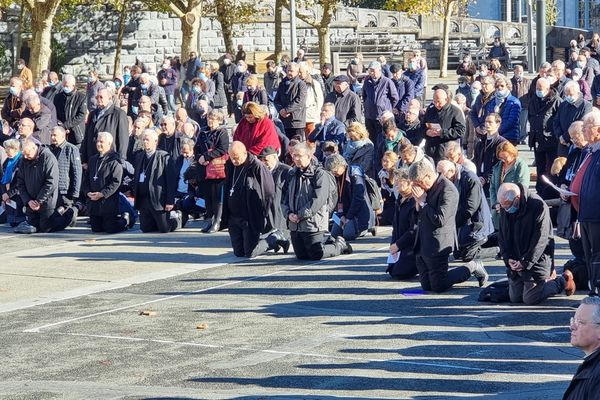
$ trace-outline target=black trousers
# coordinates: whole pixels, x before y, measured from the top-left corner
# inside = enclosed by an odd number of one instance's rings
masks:
[[[379,142],[382,138],[383,132],[383,127],[378,119],[365,119],[365,126],[369,134],[369,138],[375,147],[376,149]]]
[[[443,292],[449,289],[455,284],[463,282],[469,279],[471,275],[471,271],[467,267],[463,266],[457,267],[452,269],[448,269],[448,254],[432,257],[424,257],[417,254],[416,263],[422,289],[426,291],[431,291],[439,293]]]
[[[585,256],[587,267],[589,283],[591,291],[597,295],[600,295],[600,223],[580,222],[581,234],[581,239]]]
[[[38,233],[45,233],[53,231],[52,216],[55,210],[53,209],[41,209],[38,211],[33,211],[28,205],[26,208],[26,218],[29,225],[36,227]]]
[[[213,217],[218,214],[219,209],[223,207],[223,190],[225,182],[223,178],[218,180],[205,180],[201,183],[204,185],[205,195],[206,217]]]
[[[249,226],[248,221],[242,218],[230,216],[229,221],[228,230],[234,254],[237,257],[254,258],[266,252],[270,248],[266,240],[260,238],[260,233],[254,230]]]
[[[483,241],[475,242],[475,241],[461,245],[458,250],[455,250],[454,254],[454,258],[467,262],[471,261],[475,259],[481,260],[486,259],[495,259],[496,255],[497,255],[499,250],[497,246],[491,247],[482,247],[489,241],[485,240]]]
[[[139,211],[139,215],[140,229],[144,232],[153,232],[157,231],[163,233],[174,231],[177,227],[177,220],[169,218],[169,212],[162,210],[159,211],[154,209],[149,203],[149,201],[144,201],[140,210]]]
[[[116,216],[90,216],[90,223],[92,232],[105,232],[110,234],[115,233],[121,232],[127,230],[127,221],[123,218],[119,216],[115,215]]]
[[[542,181],[541,176],[545,175],[549,176],[552,165],[557,155],[556,150],[547,150],[543,151],[535,151],[534,155],[535,157],[536,169],[537,177],[541,178],[536,180],[536,191],[539,193],[543,192],[546,188],[547,185]]]
[[[63,214],[58,213],[55,209],[55,211],[50,218],[51,222],[51,232],[61,231],[65,229],[69,226],[75,217],[75,211],[72,206],[72,200],[68,199],[63,195],[59,195],[57,204],[57,208],[62,207],[65,209]]]
[[[340,255],[343,249],[334,243],[328,244],[323,244],[324,232],[299,232],[291,231],[291,240],[297,260],[317,260],[334,257]]]

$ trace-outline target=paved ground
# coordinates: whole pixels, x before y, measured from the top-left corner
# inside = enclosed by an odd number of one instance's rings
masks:
[[[579,298],[556,297],[537,307],[478,304],[476,281],[470,281],[439,297],[420,293],[418,282],[394,282],[384,274],[385,249],[389,230],[383,228],[379,237],[358,240],[355,254],[322,262],[303,264],[285,255],[269,255],[253,261],[235,263],[229,252],[226,232],[211,237],[200,233],[200,220],[184,231],[166,235],[145,235],[138,231],[112,236],[91,235],[83,226],[58,235],[15,236],[4,228],[0,233],[4,255],[0,270],[0,305],[2,328],[0,335],[0,399],[231,399],[290,399],[477,398],[538,399],[559,398],[580,361],[581,352],[569,346],[567,323]],[[498,262],[487,264],[494,279],[504,275]],[[559,260],[565,260],[565,246],[561,245]],[[138,315],[140,311],[155,312],[153,316]]]

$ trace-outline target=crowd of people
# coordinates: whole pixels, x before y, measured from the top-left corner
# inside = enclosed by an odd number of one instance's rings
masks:
[[[388,63],[383,55],[365,65],[360,54],[349,62],[345,74],[335,75],[329,63],[317,70],[301,49],[293,60],[267,61],[264,77],[251,73],[242,46],[236,55],[226,54],[218,61],[203,62],[194,51],[183,64],[177,57],[165,59],[159,71],[151,72],[141,62],[125,67],[122,76],[102,82],[96,71],[88,72],[85,90],[79,90],[75,76],[46,71],[35,81],[23,60],[18,60],[20,75],[13,77],[1,111],[0,156],[0,220],[19,233],[56,232],[78,223],[78,216],[87,215],[92,232],[118,233],[133,227],[138,220],[141,232],[170,232],[184,227],[190,218],[206,220],[202,232],[208,234],[227,229],[235,256],[253,258],[269,251],[288,253],[291,247],[298,260],[313,260],[353,253],[351,242],[377,232],[377,226],[392,226],[387,273],[399,280],[418,278],[425,291],[443,292],[473,276],[482,288],[489,280],[482,260],[499,259],[506,265],[509,301],[531,305],[562,292],[572,295],[578,287],[597,297],[600,293],[600,211],[593,205],[600,195],[600,105],[600,63],[589,48],[579,47],[570,64],[559,60],[542,64],[534,80],[524,76],[522,65],[516,65],[508,77],[509,55],[498,37],[490,53],[490,61],[476,66],[468,55],[457,69],[458,87],[454,93],[444,83],[431,86],[433,102],[424,105],[427,76],[427,60],[417,51],[404,64]],[[573,256],[560,271],[555,264],[554,227],[569,243]],[[535,152],[535,190],[530,190],[531,171],[517,148],[525,143]],[[584,324],[579,318],[571,324],[574,331]]]

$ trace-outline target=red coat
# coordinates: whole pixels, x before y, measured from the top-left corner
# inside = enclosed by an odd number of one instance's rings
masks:
[[[266,116],[252,124],[248,123],[246,119],[242,118],[234,133],[233,140],[242,142],[250,153],[258,156],[263,149],[268,146],[271,146],[279,152],[281,146],[274,123]]]

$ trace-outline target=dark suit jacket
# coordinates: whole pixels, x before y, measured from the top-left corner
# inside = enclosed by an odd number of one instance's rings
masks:
[[[129,126],[126,113],[122,110],[114,105],[110,105],[99,119],[98,115],[101,110],[97,109],[92,112],[88,115],[88,121],[86,125],[84,140],[81,147],[81,159],[82,163],[87,163],[93,154],[97,154],[96,145],[97,136],[99,132],[110,132],[114,138],[113,149],[117,151],[122,159],[126,159],[129,140]]]
[[[174,161],[165,151],[157,150],[151,161],[152,165],[147,166],[148,174],[145,179],[149,182],[149,199],[143,199],[151,201],[151,206],[154,210],[159,211],[164,210],[165,206],[169,204],[174,205],[174,201],[178,181]],[[137,154],[135,161],[134,189],[137,193],[140,184],[139,179],[142,171],[144,158],[146,157],[146,153],[142,151]],[[142,197],[136,195],[135,200],[135,208],[139,210],[141,206]]]
[[[453,183],[441,175],[439,175],[432,187],[427,192],[426,204],[419,212],[418,232],[415,246],[417,254],[423,257],[433,257],[447,255],[451,253],[455,247],[456,243],[456,228],[455,219],[459,198],[459,194]]]

